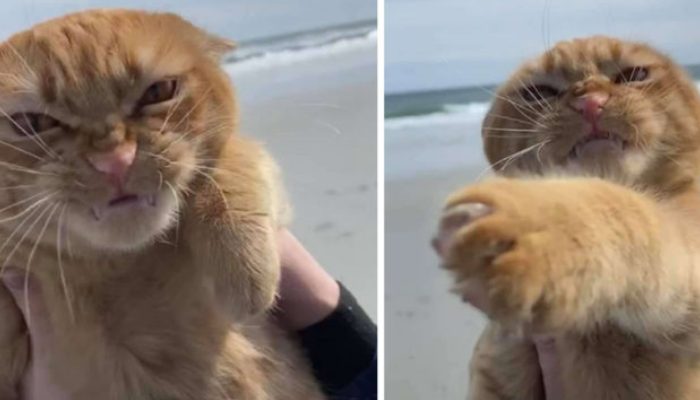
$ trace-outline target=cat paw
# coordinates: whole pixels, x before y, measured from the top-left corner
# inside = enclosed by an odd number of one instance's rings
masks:
[[[547,228],[546,217],[525,186],[518,184],[510,185],[511,181],[500,180],[471,187],[453,196],[443,212],[433,244],[443,263],[444,267],[453,273],[455,280],[454,291],[495,320],[517,323],[530,322],[533,318],[533,312],[540,305],[551,261],[552,232]]]

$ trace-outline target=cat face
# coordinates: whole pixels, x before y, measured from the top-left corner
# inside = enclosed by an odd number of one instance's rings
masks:
[[[0,220],[7,224],[26,223],[17,232],[31,231],[30,224],[53,226],[58,224],[89,246],[99,249],[126,250],[140,247],[152,241],[172,224],[189,183],[198,176],[207,174],[207,167],[216,156],[217,142],[234,131],[235,110],[232,91],[227,78],[217,66],[217,57],[231,48],[228,43],[210,36],[174,15],[114,10],[83,12],[47,22],[14,36],[0,46],[0,208]]]
[[[554,48],[520,68],[499,90],[483,127],[486,153],[496,170],[507,172],[522,170],[541,172],[550,168],[562,168],[600,176],[611,174],[627,179],[636,180],[659,169],[667,168],[670,162],[695,164],[700,134],[698,122],[698,97],[694,86],[670,60],[647,46],[603,37],[593,37],[558,43]],[[689,152],[693,154],[693,161],[688,159]]]

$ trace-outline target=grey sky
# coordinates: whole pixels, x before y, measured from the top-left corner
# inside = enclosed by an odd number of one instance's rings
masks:
[[[70,12],[88,8],[111,7],[143,8],[177,12],[198,24],[212,31],[236,40],[242,40],[299,31],[376,18],[376,0],[116,0],[1,0],[0,5],[0,38],[5,38],[15,32],[26,28],[37,22]]]
[[[546,42],[552,43],[562,39],[595,34],[605,34],[645,41],[658,47],[682,63],[700,63],[700,1],[693,0],[386,0],[386,88],[388,92],[401,92],[415,90],[500,82],[523,60],[544,50]],[[546,27],[547,35],[543,35],[543,20]]]

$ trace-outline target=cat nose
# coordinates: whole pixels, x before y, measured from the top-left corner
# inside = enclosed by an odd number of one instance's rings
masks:
[[[601,92],[591,92],[575,98],[571,104],[572,108],[582,114],[585,119],[590,122],[595,122],[601,115],[605,105],[610,98],[609,94]]]
[[[127,141],[119,144],[111,150],[101,152],[97,152],[87,155],[88,162],[98,171],[106,175],[117,184],[123,183],[124,178],[130,167],[134,161],[137,147],[135,141]]]

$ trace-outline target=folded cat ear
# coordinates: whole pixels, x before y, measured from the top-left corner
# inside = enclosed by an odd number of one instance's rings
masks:
[[[211,34],[200,28],[178,15],[173,13],[159,13],[155,14],[165,25],[170,27],[176,34],[191,38],[213,59],[218,62],[224,56],[236,48],[236,43],[230,40]]]
[[[214,59],[219,62],[222,58],[224,56],[237,48],[237,43],[229,39],[224,38],[217,36],[208,34],[205,40],[206,41],[205,45],[207,53]]]

